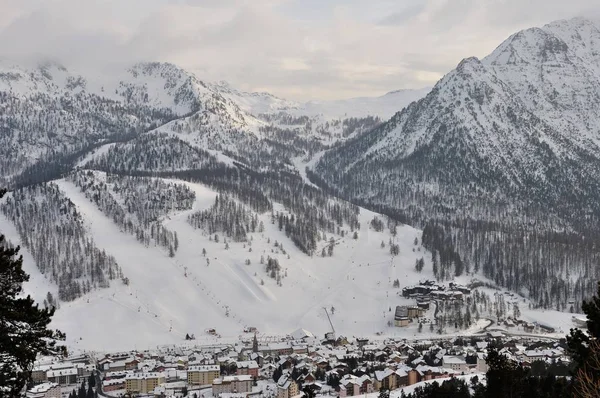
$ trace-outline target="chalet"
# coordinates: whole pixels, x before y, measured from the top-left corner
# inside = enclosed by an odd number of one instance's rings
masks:
[[[290,369],[294,364],[292,358],[288,357],[284,358],[281,358],[276,364],[285,370],[286,369]]]
[[[302,375],[297,379],[301,381],[302,381],[303,384],[310,383],[314,383],[317,381],[315,377],[312,373],[310,373],[305,376],[306,375]]]

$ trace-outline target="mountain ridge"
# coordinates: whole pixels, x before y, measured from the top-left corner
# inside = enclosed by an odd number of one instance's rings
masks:
[[[432,245],[428,249],[445,255],[445,270],[437,278],[464,271],[455,264],[466,262],[471,269],[484,269],[484,275],[504,286],[519,285],[543,306],[567,307],[568,295],[583,297],[582,288],[592,295],[594,287],[584,283],[584,275],[600,276],[598,270],[580,266],[595,261],[597,250],[585,249],[586,258],[574,262],[556,256],[558,251],[573,253],[581,249],[573,236],[580,235],[592,240],[600,236],[597,226],[600,210],[595,199],[600,193],[600,150],[598,138],[600,84],[596,74],[596,55],[600,50],[600,40],[595,40],[599,29],[591,23],[576,19],[517,32],[481,61],[474,57],[464,59],[435,85],[431,92],[367,134],[362,134],[326,152],[309,174],[322,186],[334,189],[347,199],[368,207],[383,209],[425,229]],[[545,270],[531,253],[537,251],[540,257],[548,257]],[[539,289],[539,284],[562,296],[547,297]],[[525,234],[525,243],[512,241],[507,231],[515,235]],[[570,40],[569,45],[555,34],[555,29]],[[506,249],[514,252],[512,258],[506,255]]]

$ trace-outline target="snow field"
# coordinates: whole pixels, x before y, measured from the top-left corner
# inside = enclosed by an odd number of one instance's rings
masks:
[[[158,247],[145,247],[111,221],[70,181],[58,180],[59,187],[75,204],[97,246],[115,257],[129,281],[128,286],[117,280],[113,281],[110,288],[97,290],[75,301],[62,303],[52,325],[67,333],[70,346],[82,349],[106,350],[180,343],[187,332],[201,338],[207,328],[214,328],[225,338],[239,335],[245,326],[256,326],[262,334],[286,334],[301,326],[320,336],[331,329],[322,307],[335,308],[332,318],[337,333],[345,335],[372,335],[389,329],[387,323],[393,316],[393,307],[411,302],[398,296],[399,289],[392,288],[393,279],[399,278],[403,286],[431,276],[430,256],[420,246],[414,246],[415,236],[420,242],[420,231],[407,226],[400,226],[394,241],[400,245],[400,256],[392,258],[389,253],[390,231],[376,232],[369,228],[369,223],[375,214],[361,209],[359,239],[353,239],[348,227],[344,239],[335,234],[336,244],[332,257],[319,257],[326,241],[319,242],[318,255],[310,257],[299,251],[271,219],[270,212],[258,216],[266,228],[263,233],[251,233],[252,241],[244,243],[230,241],[226,251],[222,233],[218,244],[210,240],[204,231],[195,229],[187,223],[187,215],[212,206],[217,193],[202,185],[183,182],[195,192],[196,200],[191,210],[170,213],[162,224],[179,235],[179,249],[173,259]],[[52,287],[26,257],[27,270],[32,275],[31,290],[36,291],[36,299],[42,299]],[[282,267],[282,287],[267,275],[260,261],[260,256],[278,258]],[[426,265],[422,275],[414,271],[414,262],[423,255]],[[276,240],[283,246],[287,256],[273,246]],[[12,239],[13,233],[3,226],[2,230]],[[203,247],[207,250],[208,267],[202,253]],[[275,211],[284,211],[283,206],[275,205]],[[383,240],[386,248],[379,247]],[[250,265],[244,263],[248,257]]]

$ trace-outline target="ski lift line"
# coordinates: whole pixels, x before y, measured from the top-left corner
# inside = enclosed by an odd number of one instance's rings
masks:
[[[216,306],[217,310],[220,311],[219,307],[220,301],[215,302],[214,300],[216,300],[216,296],[200,279],[199,283],[204,286],[204,289],[200,289],[204,294],[210,301],[213,306]],[[172,260],[170,261],[172,265],[178,265],[182,269],[182,265],[176,260]],[[229,312],[230,316],[230,317],[237,318],[239,317],[231,312]],[[190,269],[188,269],[188,272],[193,272],[194,268],[193,267]],[[197,279],[197,276],[194,271],[193,277]],[[217,262],[223,264],[222,261],[221,261],[217,259]],[[213,296],[215,297],[211,297],[211,295]],[[188,279],[188,277],[185,278]]]
[[[140,313],[135,309],[130,307],[119,301],[114,299],[111,297],[109,297],[108,300],[112,301],[117,304],[133,312],[137,312]],[[149,317],[152,322],[162,327],[167,327],[164,323],[160,322],[157,318]],[[143,315],[147,316],[146,314]]]

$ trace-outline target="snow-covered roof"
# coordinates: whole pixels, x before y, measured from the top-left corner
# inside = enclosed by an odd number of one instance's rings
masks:
[[[394,371],[388,368],[385,369],[381,371],[375,371],[375,379],[379,381],[381,381],[387,377],[394,374]]]
[[[35,386],[31,388],[28,392],[33,393],[44,393],[58,386],[58,384],[57,383],[47,382],[48,383],[43,383]]]
[[[188,372],[205,372],[216,371],[220,371],[220,366],[218,365],[198,365],[196,366],[192,366],[188,367]]]
[[[296,340],[300,340],[302,339],[315,337],[311,332],[306,330],[307,329],[299,328],[290,334],[291,337]]]
[[[250,375],[234,375],[230,376],[226,376],[214,379],[213,384],[219,384],[237,382],[242,382],[253,381],[253,377]]]
[[[448,364],[455,365],[459,365],[466,364],[465,358],[457,356],[443,356],[443,363],[444,365]]]
[[[161,372],[151,372],[149,373],[131,373],[126,376],[126,380],[146,379],[155,378],[165,378],[165,374]]]
[[[66,376],[77,375],[79,371],[75,368],[67,368],[69,369],[52,370],[47,372],[47,376],[48,378],[52,378],[62,376]]]
[[[251,361],[239,361],[236,363],[237,367],[237,368],[241,368],[256,369],[259,367],[257,362],[253,360],[249,360]]]

